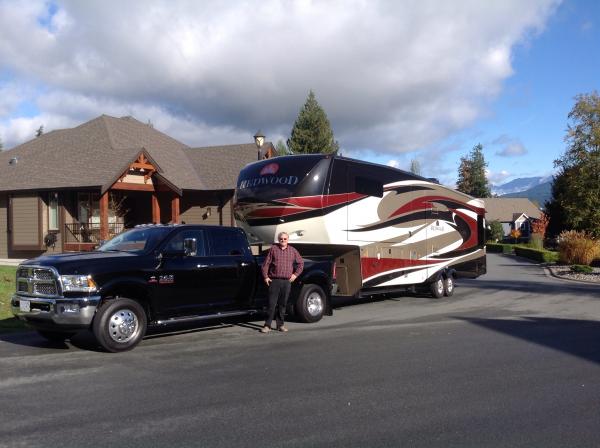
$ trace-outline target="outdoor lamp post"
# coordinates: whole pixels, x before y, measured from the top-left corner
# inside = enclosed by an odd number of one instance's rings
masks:
[[[258,154],[257,159],[260,160],[260,150],[262,146],[264,143],[265,137],[259,129],[254,136],[254,140],[256,145],[258,149]]]

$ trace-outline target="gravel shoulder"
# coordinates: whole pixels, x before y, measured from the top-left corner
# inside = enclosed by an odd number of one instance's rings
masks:
[[[582,273],[575,273],[570,270],[570,266],[566,265],[547,265],[546,268],[552,276],[559,278],[568,280],[584,282],[589,283],[596,283],[600,284],[600,268],[594,268],[593,272],[588,274]]]

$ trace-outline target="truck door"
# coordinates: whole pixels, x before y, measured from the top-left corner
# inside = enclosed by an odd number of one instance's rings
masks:
[[[209,306],[212,297],[211,284],[210,259],[207,255],[207,245],[204,230],[186,229],[173,235],[162,250],[163,258],[160,266],[155,273],[155,292],[154,296],[155,307],[162,316],[178,316],[193,315],[201,313]],[[196,239],[196,252],[187,256],[183,255],[183,241],[188,238]]]
[[[214,303],[220,308],[227,309],[236,309],[250,305],[253,298],[253,291],[256,273],[256,265],[245,235],[239,229],[229,228],[211,229],[209,241],[212,264],[210,270],[211,291]]]

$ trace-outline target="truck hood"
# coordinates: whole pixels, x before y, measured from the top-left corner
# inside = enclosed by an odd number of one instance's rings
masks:
[[[103,267],[112,266],[116,268],[129,264],[133,258],[139,258],[140,254],[125,252],[108,252],[95,251],[91,252],[67,253],[41,256],[36,258],[24,261],[21,265],[33,265],[54,267],[62,274],[67,274],[88,273],[88,268],[93,266],[97,269],[101,266]]]

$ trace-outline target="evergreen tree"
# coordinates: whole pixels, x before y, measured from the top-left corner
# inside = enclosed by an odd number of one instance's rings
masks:
[[[485,169],[487,165],[484,158],[483,151],[483,146],[477,143],[473,148],[468,156],[462,157],[458,172],[457,190],[475,197],[482,198],[486,198],[491,196],[491,192],[489,186],[485,173]]]
[[[1,137],[0,139],[0,151],[4,150],[3,149],[3,143]]]
[[[291,136],[287,143],[288,148],[291,153],[332,153],[338,151],[340,145],[335,141],[333,132],[326,114],[315,98],[314,92],[311,90],[303,107],[300,111],[292,129]]]
[[[36,138],[42,136],[44,132],[44,127],[45,126],[41,125],[40,126],[36,131],[36,135],[35,133]]]
[[[553,184],[551,201],[547,205],[550,221],[549,231],[555,235],[563,229],[585,231],[596,237],[600,237],[600,95],[596,92],[589,94],[578,95],[575,99],[576,103],[568,116],[569,122],[565,139],[568,146],[563,156],[555,161],[555,165],[559,170]]]
[[[410,172],[416,175],[421,176],[421,167],[419,161],[416,159],[412,159],[411,161]]]
[[[283,156],[288,155],[290,154],[286,145],[283,140],[279,139],[275,146],[275,151],[277,156]]]

